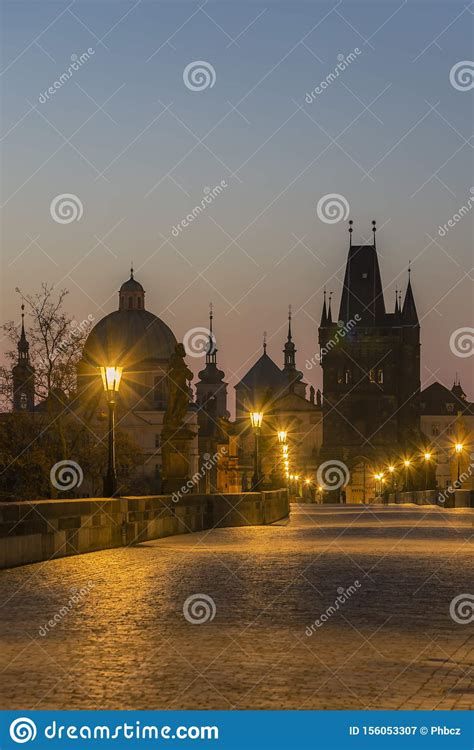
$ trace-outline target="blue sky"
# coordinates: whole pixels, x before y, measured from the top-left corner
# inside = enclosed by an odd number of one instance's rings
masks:
[[[369,237],[371,219],[378,219],[377,241],[388,309],[392,308],[396,287],[405,290],[408,260],[412,260],[412,280],[422,327],[422,380],[425,385],[436,379],[450,386],[457,371],[469,395],[474,396],[468,358],[455,356],[450,349],[451,333],[472,323],[472,214],[467,214],[442,236],[439,230],[472,196],[472,88],[453,85],[449,74],[459,62],[472,60],[472,4],[451,2],[266,2],[37,2],[3,2],[2,72],[3,145],[2,319],[19,317],[15,286],[33,293],[43,280],[69,289],[68,307],[78,321],[92,314],[97,319],[117,307],[117,291],[132,261],[147,292],[147,307],[165,320],[180,340],[189,329],[207,324],[208,302],[213,301],[220,363],[233,385],[260,355],[263,329],[268,332],[269,353],[281,364],[288,303],[293,305],[298,364],[309,384],[321,385],[319,368],[304,371],[304,362],[315,354],[323,288],[333,292],[337,310],[348,244],[346,222],[326,223],[317,215],[316,204],[325,194],[340,194],[349,206],[356,244]],[[65,193],[77,196],[82,206],[81,220],[63,224],[52,220],[50,201]],[[202,60],[215,75],[214,84],[202,90],[191,90],[182,79],[186,65]],[[222,180],[228,185],[177,238],[171,230]],[[360,54],[308,104],[307,97],[356,47]],[[88,59],[44,102],[40,96],[89,48]],[[203,363],[195,358],[190,364],[198,370]]]

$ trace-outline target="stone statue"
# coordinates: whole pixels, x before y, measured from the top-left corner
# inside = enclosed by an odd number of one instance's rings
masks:
[[[166,437],[174,433],[182,427],[187,414],[190,397],[188,382],[192,379],[193,374],[187,366],[184,360],[185,354],[185,350],[183,344],[177,343],[173,354],[170,359],[170,366],[167,374],[168,394],[168,400],[163,422],[163,436]]]

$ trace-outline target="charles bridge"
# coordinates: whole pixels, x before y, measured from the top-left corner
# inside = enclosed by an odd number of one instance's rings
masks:
[[[460,709],[472,707],[472,684],[468,677],[474,654],[472,617],[459,616],[453,606],[462,597],[472,604],[470,568],[474,513],[470,508],[439,509],[433,506],[397,505],[345,506],[293,504],[288,519],[286,491],[224,498],[212,509],[207,496],[188,497],[178,504],[159,498],[96,499],[31,503],[29,517],[23,504],[1,505],[2,530],[20,531],[2,564],[17,564],[29,556],[41,561],[12,567],[0,573],[1,706],[14,709],[225,708],[363,709],[368,708]],[[95,546],[92,554],[74,554]]]

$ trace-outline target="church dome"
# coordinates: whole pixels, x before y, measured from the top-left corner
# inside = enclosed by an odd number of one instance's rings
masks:
[[[168,360],[174,352],[177,341],[171,329],[159,318],[145,309],[144,300],[145,293],[141,284],[134,279],[132,270],[130,278],[121,287],[119,293],[119,309],[102,318],[94,327],[87,338],[83,352],[83,360],[94,366],[113,363],[127,367],[145,360]]]

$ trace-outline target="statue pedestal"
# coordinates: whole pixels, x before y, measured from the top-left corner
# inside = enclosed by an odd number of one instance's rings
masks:
[[[162,464],[163,492],[167,494],[178,491],[184,487],[190,478],[190,450],[195,434],[188,429],[184,428],[179,430],[172,436],[167,439],[165,437],[162,449]]]

